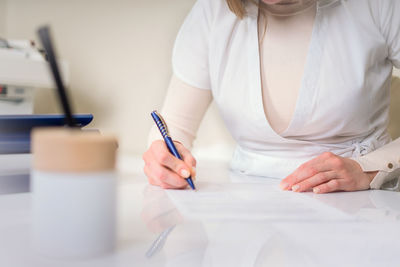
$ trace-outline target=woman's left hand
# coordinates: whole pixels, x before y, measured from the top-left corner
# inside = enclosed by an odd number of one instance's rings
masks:
[[[330,152],[325,152],[319,156],[303,164],[287,177],[281,181],[280,185],[283,190],[291,190],[297,192],[303,192],[312,190],[315,193],[325,193],[337,191],[353,191],[369,189],[369,185],[377,173],[378,172],[364,172],[359,164],[355,161],[351,159],[338,156]]]

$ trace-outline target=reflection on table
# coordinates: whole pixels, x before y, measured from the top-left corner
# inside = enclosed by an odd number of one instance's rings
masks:
[[[250,177],[235,173],[230,173],[226,164],[201,161],[198,166],[197,184],[206,195],[180,199],[178,194],[149,185],[140,169],[130,173],[120,173],[118,190],[118,246],[115,252],[101,257],[82,261],[63,261],[41,257],[30,247],[30,193],[0,195],[0,266],[38,266],[43,267],[66,266],[239,266],[399,266],[397,250],[400,246],[400,194],[395,192],[378,191],[344,192],[322,195],[306,193],[283,192],[278,189],[279,180],[257,177]],[[203,198],[203,203],[196,203],[198,198]],[[291,207],[291,211],[285,214]]]

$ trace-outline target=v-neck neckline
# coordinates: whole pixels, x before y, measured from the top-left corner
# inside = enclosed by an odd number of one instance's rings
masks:
[[[271,132],[272,136],[282,140],[286,140],[292,135],[291,131],[302,125],[301,121],[307,114],[307,107],[309,112],[310,101],[305,101],[305,97],[308,96],[313,98],[315,97],[317,81],[318,80],[322,50],[320,46],[321,22],[321,15],[319,1],[316,2],[316,13],[309,45],[307,52],[306,61],[300,85],[295,107],[292,117],[286,129],[280,133],[277,133],[272,127],[265,113],[263,102],[262,86],[261,61],[259,38],[259,27],[258,23],[259,11],[257,6],[257,12],[254,12],[256,16],[252,16],[251,27],[252,32],[251,37],[256,52],[252,53],[255,58],[250,59],[254,68],[250,68],[250,70],[254,79],[254,87],[255,93],[253,94],[256,111],[258,117],[257,122],[260,123]]]

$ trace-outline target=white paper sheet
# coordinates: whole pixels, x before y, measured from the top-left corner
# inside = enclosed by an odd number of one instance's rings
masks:
[[[326,205],[301,193],[280,190],[277,181],[272,182],[270,181],[265,183],[239,184],[235,184],[229,183],[225,184],[197,183],[197,191],[185,190],[168,190],[167,192],[170,198],[184,217],[195,219],[218,219],[260,220],[277,221],[319,221],[334,220],[336,221],[351,220],[352,218],[340,211]]]

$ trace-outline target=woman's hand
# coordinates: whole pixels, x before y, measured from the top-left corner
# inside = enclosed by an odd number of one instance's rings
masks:
[[[280,185],[283,190],[291,190],[297,192],[303,192],[313,190],[314,193],[325,193],[337,191],[353,191],[369,189],[370,182],[371,182],[377,173],[378,172],[363,172],[360,165],[355,161],[351,159],[341,157],[329,152],[326,152],[321,155],[303,164],[287,177],[281,181]]]
[[[173,141],[183,160],[180,160],[170,153],[164,141],[160,140],[157,140],[152,143],[150,147],[143,155],[143,159],[145,162],[144,172],[148,178],[150,184],[159,186],[165,189],[181,189],[186,188],[188,184],[184,178],[188,178],[190,175],[195,180],[195,171],[196,161],[190,152],[181,143]]]

